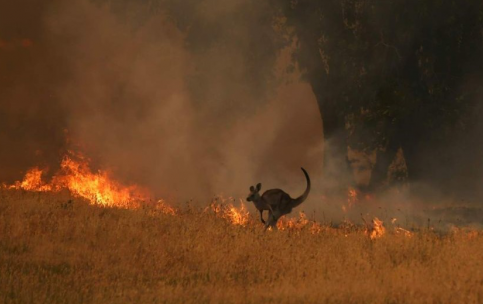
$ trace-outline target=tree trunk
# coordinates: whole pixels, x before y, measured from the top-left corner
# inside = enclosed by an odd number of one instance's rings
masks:
[[[388,179],[389,167],[393,162],[400,147],[400,144],[397,138],[392,138],[387,145],[385,151],[377,150],[377,156],[376,163],[372,171],[371,178],[368,190],[372,192],[385,186]]]
[[[316,96],[323,125],[324,143],[324,152],[323,169],[324,177],[323,184],[327,192],[339,193],[341,191],[346,192],[348,184],[351,179],[349,173],[349,166],[347,158],[347,144],[345,126],[345,122],[338,112],[335,98],[331,97],[328,92],[327,85],[311,82],[312,88]]]

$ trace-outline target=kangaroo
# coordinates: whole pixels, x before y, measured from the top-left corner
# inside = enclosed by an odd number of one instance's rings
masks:
[[[276,223],[281,216],[288,214],[296,207],[306,200],[311,188],[311,184],[309,176],[305,169],[301,168],[307,180],[307,186],[305,191],[302,195],[295,199],[291,198],[289,194],[280,189],[272,189],[265,191],[260,197],[261,183],[257,183],[256,187],[251,186],[249,196],[247,197],[247,201],[252,201],[257,209],[259,210],[261,222],[265,225],[265,229],[270,226],[276,229]],[[268,210],[269,214],[267,223],[263,218],[263,210]]]

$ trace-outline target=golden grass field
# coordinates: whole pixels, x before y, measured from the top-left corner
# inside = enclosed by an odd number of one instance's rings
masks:
[[[132,210],[94,206],[78,198],[69,203],[69,193],[50,194],[0,189],[0,302],[5,303],[294,303],[483,303],[483,234],[477,231],[449,233],[443,236],[423,229],[409,237],[389,231],[382,237],[371,241],[362,229],[353,227],[337,228],[322,226],[320,232],[314,234],[309,227],[266,232],[254,214],[246,226],[235,225],[208,210],[186,206],[179,209],[176,215],[166,214],[160,208],[146,207]]]

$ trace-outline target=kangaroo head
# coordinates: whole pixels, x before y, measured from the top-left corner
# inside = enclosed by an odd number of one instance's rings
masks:
[[[261,197],[259,192],[261,189],[261,183],[258,183],[256,186],[256,187],[251,186],[250,188],[250,192],[248,198],[247,196],[247,201],[252,201],[256,202],[256,201],[260,200]]]

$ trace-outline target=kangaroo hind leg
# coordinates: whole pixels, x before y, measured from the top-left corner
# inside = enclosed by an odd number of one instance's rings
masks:
[[[278,230],[277,225],[278,219],[280,218],[281,214],[279,210],[275,210],[274,212],[271,212],[270,211],[268,220],[266,224],[265,229],[269,228],[267,227],[272,227],[272,229],[277,230]]]
[[[263,224],[265,224],[266,223],[264,219],[263,218],[263,210],[259,210],[260,214],[260,219]]]

